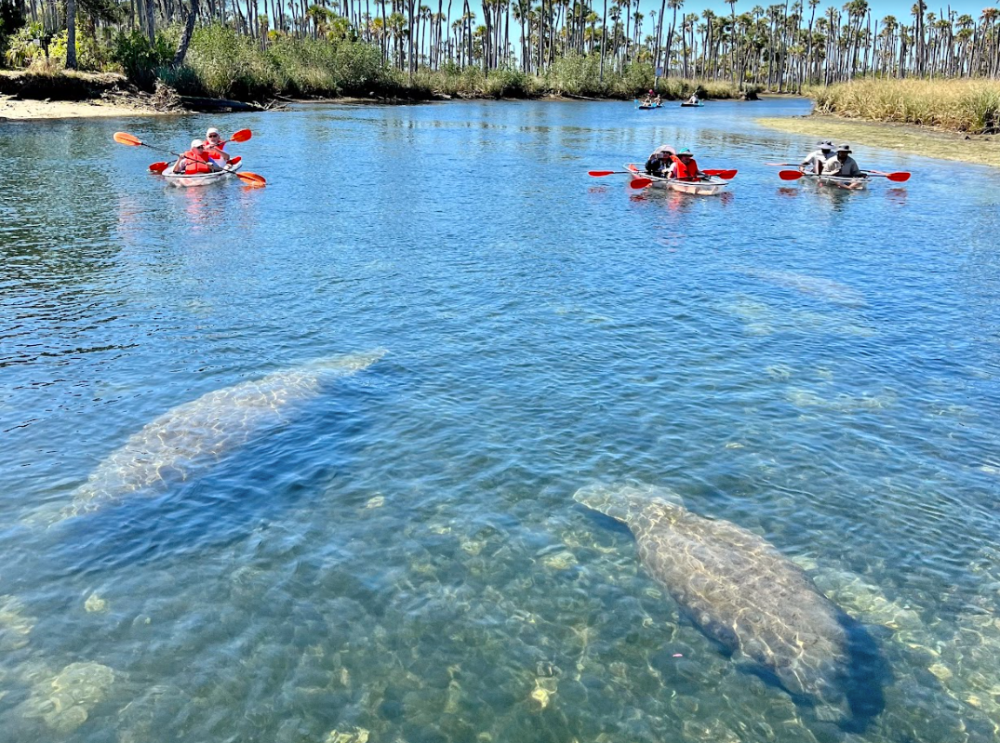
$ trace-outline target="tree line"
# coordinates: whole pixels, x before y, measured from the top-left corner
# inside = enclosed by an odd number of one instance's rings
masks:
[[[174,66],[182,65],[196,24],[223,24],[254,40],[263,48],[283,37],[362,41],[377,47],[385,63],[411,76],[419,69],[517,70],[542,76],[558,60],[569,55],[590,55],[599,60],[598,74],[621,73],[632,64],[652,66],[657,79],[672,76],[758,85],[771,90],[796,91],[806,84],[828,84],[864,77],[1000,77],[1000,9],[988,6],[977,16],[956,13],[948,6],[934,10],[918,0],[908,16],[875,16],[866,0],[821,7],[821,0],[804,0],[738,9],[747,0],[723,0],[728,9],[683,13],[684,0],[598,0],[593,5],[581,0],[483,0],[476,13],[467,0],[437,0],[436,8],[413,0],[183,0],[0,0],[0,22],[9,26],[32,21],[46,36],[65,33],[67,68],[76,67],[77,25],[83,22],[84,32],[95,36],[99,30],[142,34],[155,46],[160,28],[179,29]]]

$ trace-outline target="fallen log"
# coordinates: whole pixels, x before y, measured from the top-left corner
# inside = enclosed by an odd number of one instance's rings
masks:
[[[248,103],[232,100],[190,96],[181,96],[181,102],[185,108],[193,111],[218,113],[227,112],[260,112],[268,109],[255,103]]]

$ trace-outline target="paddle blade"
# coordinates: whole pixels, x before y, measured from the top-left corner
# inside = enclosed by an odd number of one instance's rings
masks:
[[[803,174],[798,171],[783,170],[785,171],[779,171],[779,176],[782,180],[786,181],[790,181],[797,180],[803,177]]]
[[[247,129],[243,129],[234,133],[230,138],[231,141],[238,142],[244,142],[252,138],[252,134],[251,130]]]
[[[611,171],[605,170],[603,171],[588,171],[588,175],[595,177],[601,177],[610,175],[616,173],[616,171]]]
[[[703,171],[706,175],[718,177],[727,180],[731,180],[737,175],[738,171],[735,169],[729,170],[711,169]]]
[[[156,174],[161,174],[168,168],[170,164],[166,162],[158,162],[150,165],[149,168],[150,171]]]
[[[116,132],[113,136],[115,142],[130,146],[141,146],[143,143],[137,138],[130,134],[123,132]]]
[[[258,187],[262,187],[266,185],[266,180],[261,176],[255,173],[249,172],[238,172],[234,174],[242,181],[248,185]]]
[[[228,165],[232,166],[237,164],[241,162],[242,159],[241,156],[237,156],[230,159]]]
[[[909,180],[911,176],[911,174],[907,172],[894,172],[886,175],[887,179],[891,181],[900,182],[905,182]]]
[[[651,184],[653,180],[646,178],[635,178],[629,184],[629,188],[639,190],[645,188]]]

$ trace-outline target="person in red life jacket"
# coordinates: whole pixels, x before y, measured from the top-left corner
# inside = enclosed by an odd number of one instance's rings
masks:
[[[668,177],[674,179],[684,181],[696,181],[706,177],[706,174],[700,171],[696,162],[693,157],[693,153],[688,149],[682,149],[672,159],[672,164],[668,173]]]
[[[174,165],[173,172],[177,174],[183,174],[188,175],[213,172],[221,169],[215,165],[204,151],[202,140],[192,140],[191,144],[191,148],[180,156]]]
[[[218,129],[212,127],[207,130],[206,137],[204,144],[205,152],[212,160],[221,161],[222,165],[228,164],[231,158],[229,154],[224,151],[225,141],[222,140]]]

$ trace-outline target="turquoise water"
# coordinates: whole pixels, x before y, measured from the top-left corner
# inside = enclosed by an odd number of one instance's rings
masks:
[[[463,103],[402,107],[314,106],[258,116],[3,124],[0,154],[6,173],[30,174],[0,192],[0,739],[13,741],[338,743],[735,741],[989,741],[1000,727],[1000,550],[996,545],[1000,480],[1000,269],[997,171],[856,147],[860,165],[915,173],[903,189],[882,180],[860,194],[783,184],[765,162],[796,157],[811,141],[758,128],[753,117],[804,113],[801,100],[637,112],[625,103]],[[889,666],[884,709],[863,732],[848,733],[719,652],[640,565],[630,532],[584,510],[571,497],[581,486],[627,482],[671,487],[692,511],[753,530],[802,567],[831,599],[869,628]],[[175,147],[212,123],[254,130],[253,140],[232,147],[269,186],[170,189],[144,170],[163,155],[113,144],[116,129]],[[100,463],[124,445],[133,460],[185,422],[151,432],[143,427],[175,408],[188,417],[187,458],[150,488],[56,522]],[[619,178],[589,179],[585,171],[639,160],[661,142],[693,147],[702,167],[739,167],[730,194],[714,198],[632,193]],[[386,355],[366,369],[331,377],[296,401],[254,427],[232,387],[320,359],[377,351]]]

